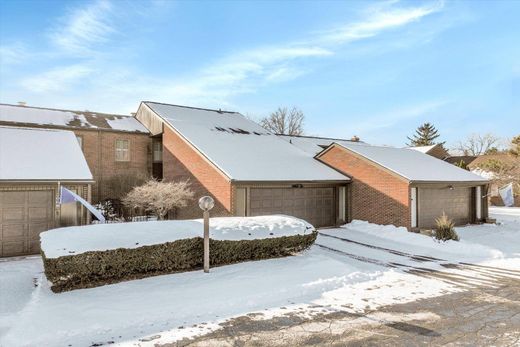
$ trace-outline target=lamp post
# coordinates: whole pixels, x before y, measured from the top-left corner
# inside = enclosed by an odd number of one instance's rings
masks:
[[[204,272],[209,274],[209,212],[214,206],[214,199],[209,196],[204,196],[199,199],[199,207],[203,210],[204,226]]]

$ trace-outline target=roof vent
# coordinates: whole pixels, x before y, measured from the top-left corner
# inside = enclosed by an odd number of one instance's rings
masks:
[[[224,112],[220,109],[222,108],[219,108],[218,113],[222,113],[221,114]]]
[[[136,112],[131,112],[131,114],[130,112],[131,116],[135,117],[136,116]]]
[[[28,104],[24,101],[19,101],[18,104],[20,106],[25,106]]]
[[[359,142],[360,140],[360,138],[358,136],[354,135],[351,139],[352,142]]]

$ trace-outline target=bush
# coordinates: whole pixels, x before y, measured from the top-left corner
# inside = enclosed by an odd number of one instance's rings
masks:
[[[55,292],[61,292],[74,289],[95,287],[101,285],[158,275],[202,269],[203,265],[203,238],[198,238],[183,239],[156,245],[145,246],[133,249],[121,248],[113,250],[99,251],[92,251],[79,254],[54,258],[47,258],[42,253],[46,277],[52,282],[51,289]],[[210,240],[210,266],[217,266],[247,261],[281,257],[292,255],[308,248],[313,244],[317,236],[317,231],[310,234],[251,240],[229,241]]]
[[[443,212],[442,216],[436,219],[436,225],[437,227],[434,236],[437,240],[441,241],[445,241],[450,240],[459,241],[459,238],[454,228],[455,225],[453,221]]]

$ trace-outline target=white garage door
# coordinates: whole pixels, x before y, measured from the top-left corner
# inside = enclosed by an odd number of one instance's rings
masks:
[[[0,191],[0,257],[15,256],[32,254],[36,254],[40,252],[39,241],[39,233],[52,228],[54,224],[54,217],[53,213],[54,199],[53,191],[49,190],[42,190],[38,191]]]
[[[458,225],[464,225],[471,221],[471,188],[465,187],[454,187],[453,189],[443,188],[419,188],[418,193],[418,223],[420,228],[431,228],[435,226],[435,219],[439,217],[444,212]]]

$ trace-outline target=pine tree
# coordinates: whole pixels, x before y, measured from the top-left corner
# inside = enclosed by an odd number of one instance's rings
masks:
[[[439,143],[435,141],[440,135],[434,125],[427,122],[417,128],[415,134],[411,137],[407,137],[410,142],[407,146],[426,146],[433,145]],[[440,143],[444,144],[444,142]]]

